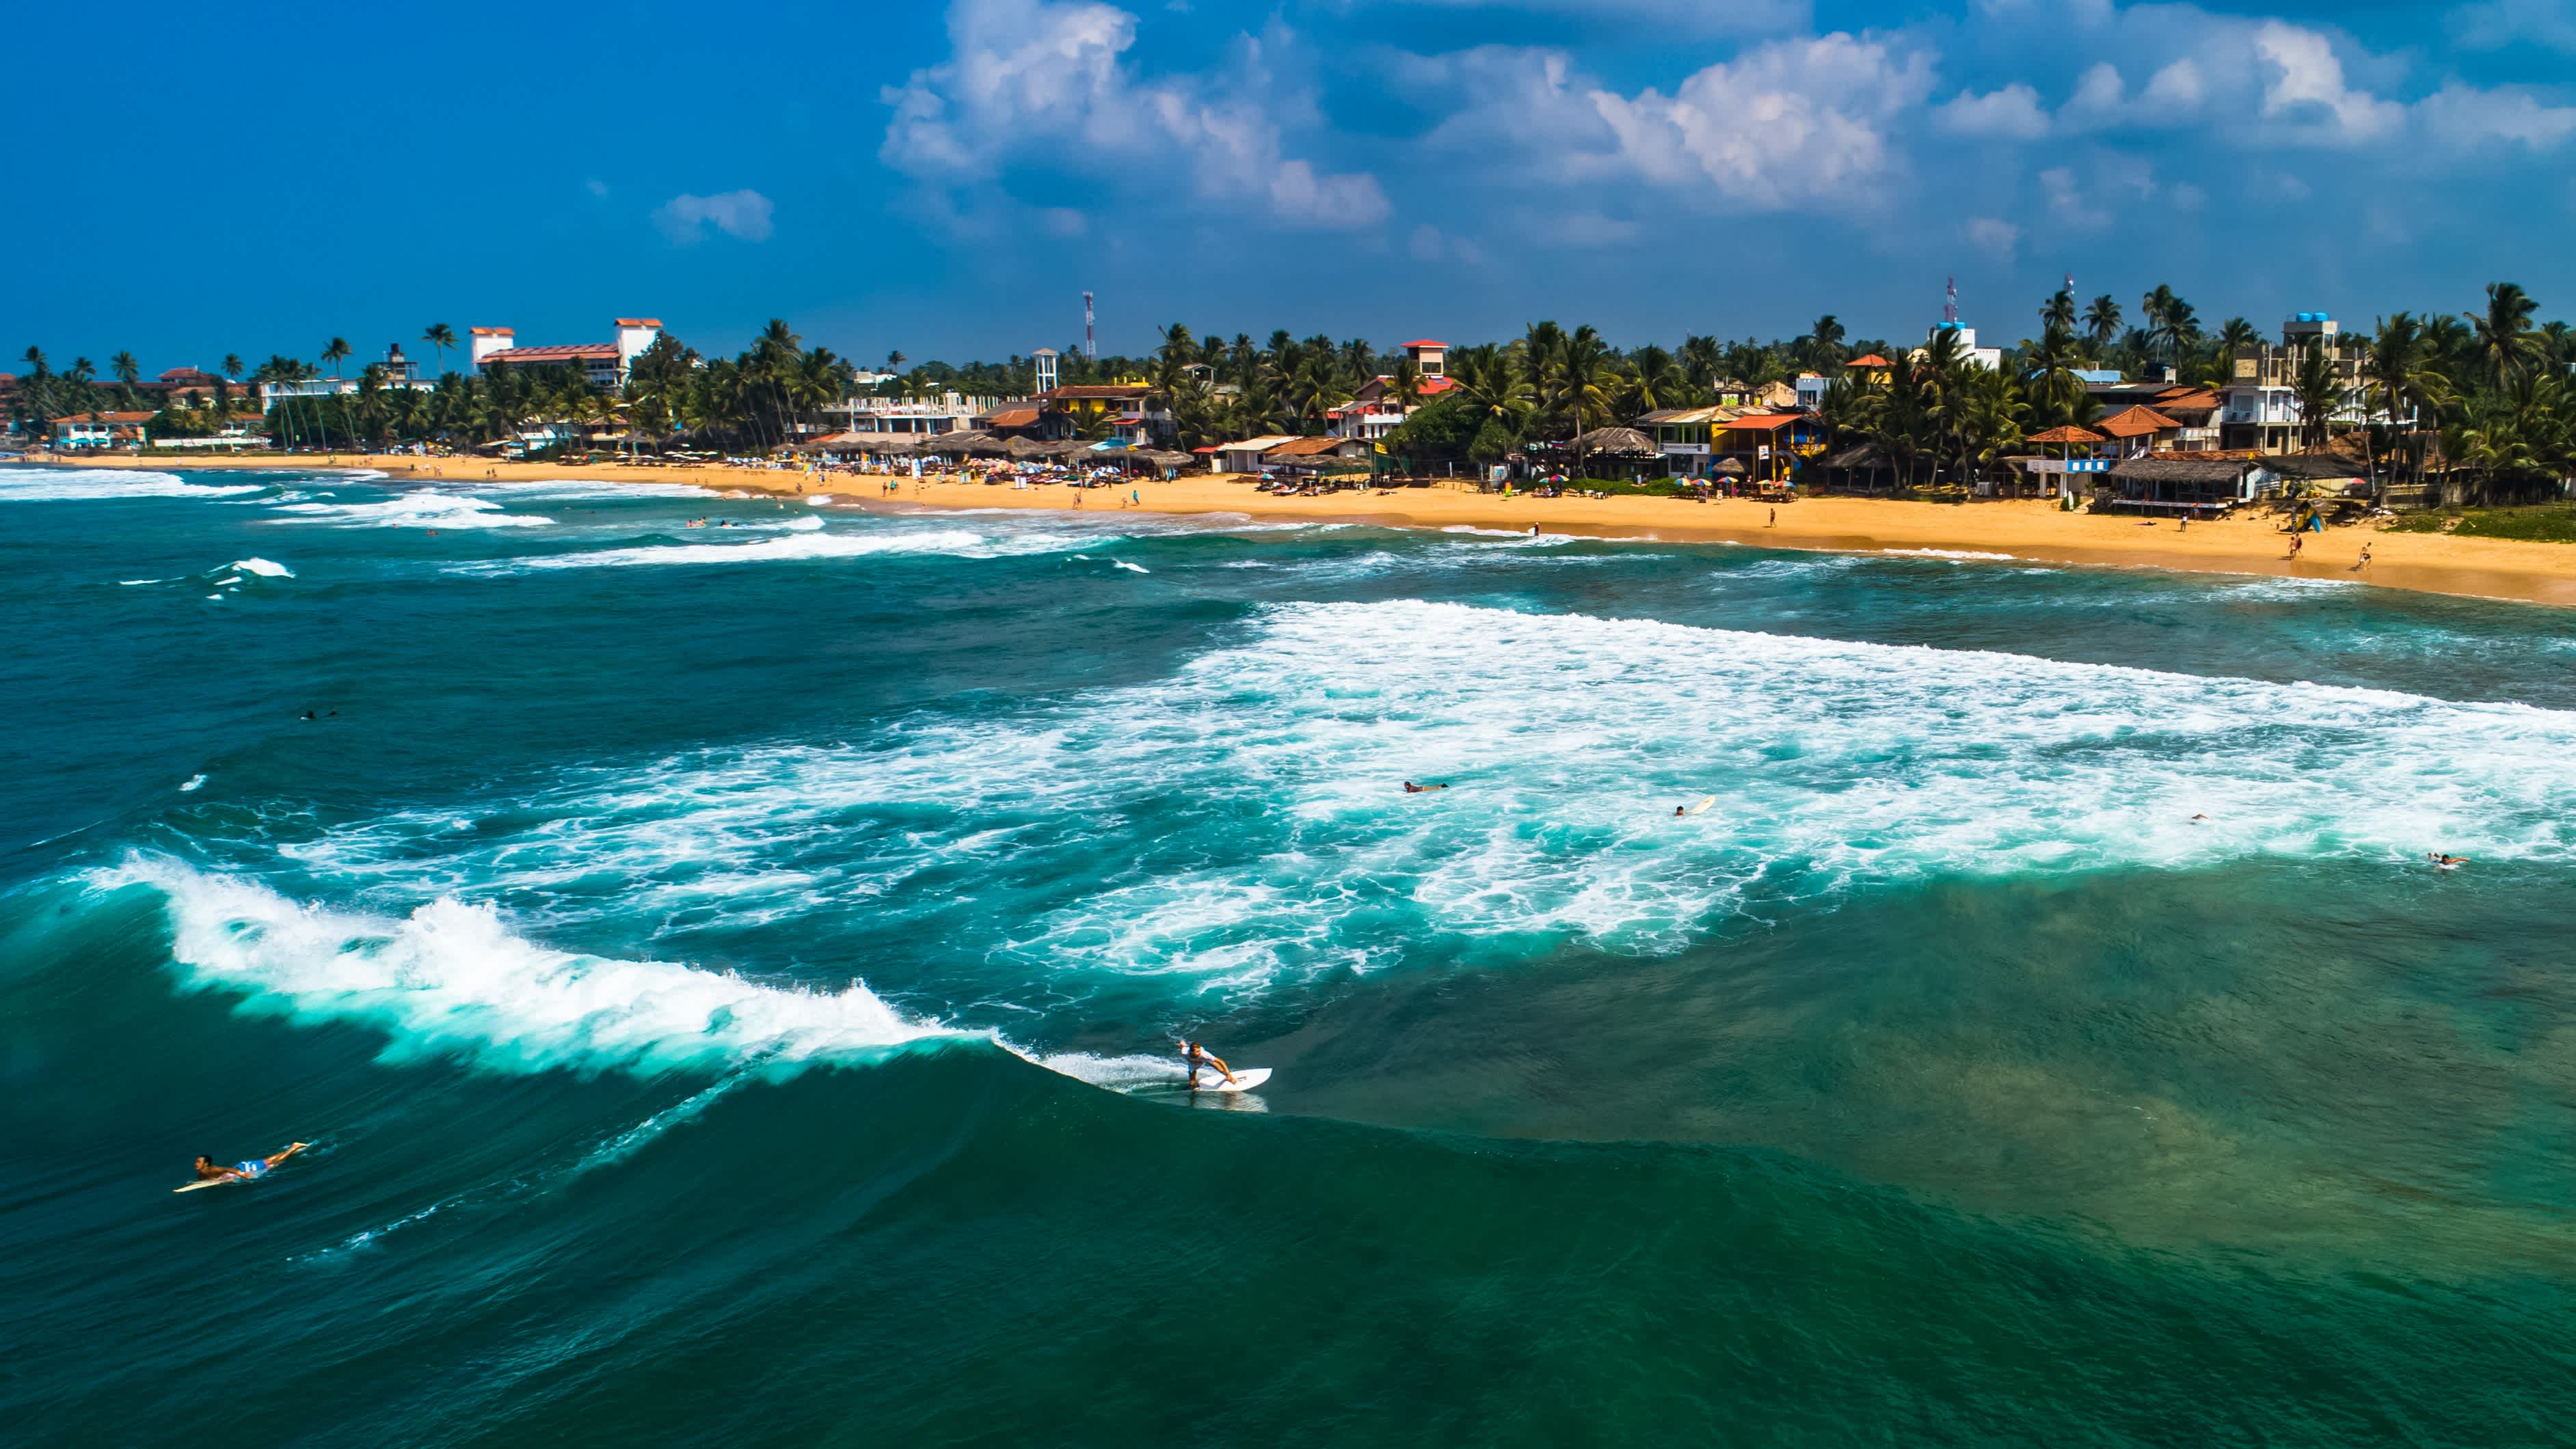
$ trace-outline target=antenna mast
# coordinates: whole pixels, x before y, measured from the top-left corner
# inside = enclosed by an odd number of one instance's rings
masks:
[[[1943,315],[1944,325],[1954,327],[1958,324],[1958,312],[1955,276],[1950,276],[1947,282],[1946,300]]]
[[[1086,290],[1083,294],[1085,333],[1085,354],[1088,361],[1096,362],[1097,358],[1094,317],[1094,294]]]

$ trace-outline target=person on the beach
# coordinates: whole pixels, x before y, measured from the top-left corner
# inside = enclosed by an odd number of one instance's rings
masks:
[[[279,1151],[260,1159],[247,1160],[228,1167],[215,1163],[209,1155],[201,1153],[197,1156],[194,1166],[196,1181],[255,1180],[284,1161],[306,1149],[310,1144],[298,1141]]]
[[[1229,1085],[1237,1081],[1223,1060],[1206,1051],[1200,1043],[1194,1040],[1180,1040],[1179,1045],[1188,1068],[1188,1084],[1192,1091],[1196,1089],[1199,1072],[1203,1069],[1215,1070]]]
[[[1765,527],[1776,526],[1776,521],[1777,515],[1775,506],[1769,510],[1768,520]]]
[[[2355,567],[2356,571],[2366,570],[2371,561],[2371,546],[2368,542],[2362,546]]]
[[[1444,783],[1417,784],[1408,780],[1403,783],[1403,788],[1406,793],[1422,793],[1431,791],[1444,790],[1449,787]]]
[[[2295,559],[2302,550],[2304,539],[2303,534],[2294,533],[2288,556]]]

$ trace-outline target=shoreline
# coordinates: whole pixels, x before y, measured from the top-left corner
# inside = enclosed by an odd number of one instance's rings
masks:
[[[326,457],[46,458],[40,466],[209,471],[373,469],[410,482],[471,484],[569,479],[643,484],[670,483],[785,495],[820,492],[870,512],[939,512],[971,509],[1074,513],[1120,512],[1131,488],[1145,512],[1181,516],[1216,514],[1427,529],[1466,527],[1649,542],[1725,542],[1791,550],[1967,556],[2046,565],[2127,567],[2363,583],[2412,591],[2576,607],[2576,545],[2388,532],[2367,524],[2307,535],[2300,557],[2287,557],[2289,539],[2267,518],[2252,516],[2179,528],[2171,521],[2061,511],[2042,500],[1987,500],[1954,504],[1827,496],[1774,505],[1744,498],[1701,503],[1647,496],[1603,499],[1510,497],[1445,486],[1298,498],[1256,493],[1249,478],[1203,475],[1085,490],[874,474],[833,474],[818,484],[799,471],[723,465],[524,464],[407,456],[326,455]],[[2354,565],[2365,542],[2374,555],[2366,571]]]

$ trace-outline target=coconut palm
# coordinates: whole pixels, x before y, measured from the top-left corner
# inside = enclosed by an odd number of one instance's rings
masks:
[[[352,355],[352,348],[344,338],[332,337],[320,354],[321,361],[330,367],[335,380],[339,379],[339,364]]]
[[[2123,318],[2122,310],[2114,298],[2106,294],[2093,299],[2084,313],[2083,321],[2087,336],[2097,349],[2108,347],[2121,333]]]
[[[2293,382],[2293,400],[2301,418],[2304,444],[2312,450],[2330,439],[2333,416],[2343,406],[2346,390],[2337,368],[2318,339],[2311,338],[2303,350]]]
[[[2517,283],[2490,283],[2486,289],[2487,305],[2483,313],[2463,314],[2473,327],[2477,360],[2487,382],[2499,391],[2539,357],[2539,343],[2532,330],[2536,304]]]
[[[447,353],[459,344],[451,326],[442,322],[432,324],[424,330],[421,340],[434,348],[438,355],[442,373],[446,370],[444,360]]]

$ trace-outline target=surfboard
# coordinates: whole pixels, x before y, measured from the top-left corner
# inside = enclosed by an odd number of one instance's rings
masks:
[[[237,1177],[225,1177],[195,1181],[172,1190],[177,1193],[182,1193],[249,1180]]]
[[[1264,1068],[1237,1069],[1231,1084],[1222,1076],[1209,1071],[1202,1071],[1196,1091],[1230,1093],[1249,1091],[1261,1086],[1272,1076],[1272,1069]]]
[[[1705,812],[1713,806],[1716,801],[1717,797],[1709,794],[1687,808],[1684,813],[1694,815]]]

